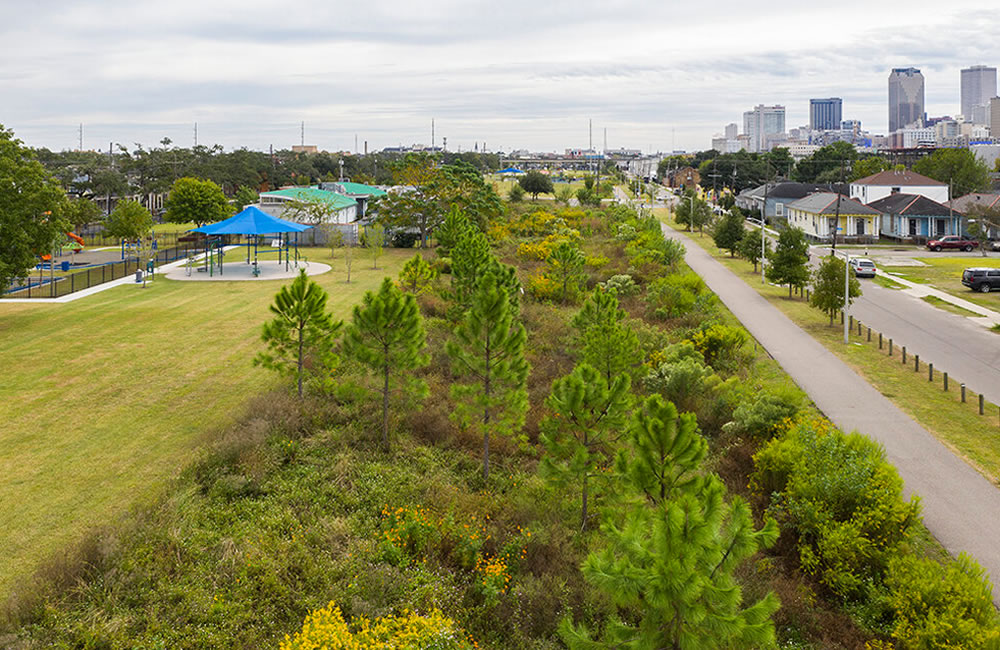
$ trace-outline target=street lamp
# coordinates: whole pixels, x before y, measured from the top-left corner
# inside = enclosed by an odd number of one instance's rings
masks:
[[[844,337],[844,344],[849,344],[849,290],[850,286],[849,282],[850,266],[850,257],[849,252],[845,249],[845,289],[843,313]]]

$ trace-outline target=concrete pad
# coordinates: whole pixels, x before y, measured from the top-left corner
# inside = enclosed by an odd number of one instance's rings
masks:
[[[322,274],[331,270],[330,266],[322,263],[299,261],[297,267],[294,261],[289,263],[286,271],[286,264],[271,260],[258,263],[259,275],[253,276],[253,265],[244,261],[227,263],[223,264],[222,272],[216,267],[210,276],[202,264],[189,268],[185,265],[172,268],[167,271],[166,276],[170,280],[189,281],[261,281],[294,279],[299,273],[299,269],[304,269],[309,276]]]

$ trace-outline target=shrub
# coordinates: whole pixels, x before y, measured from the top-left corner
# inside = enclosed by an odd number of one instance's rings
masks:
[[[917,496],[903,502],[902,482],[895,469],[886,462],[884,452],[877,443],[857,433],[846,435],[822,419],[801,417],[755,455],[754,485],[763,492],[772,494],[769,512],[797,534],[801,567],[805,572],[816,577],[836,594],[846,599],[863,597],[867,584],[880,582],[891,558],[900,552],[900,547],[909,537],[913,525],[919,521]]]
[[[421,234],[402,230],[394,230],[391,235],[391,246],[397,248],[412,248],[420,239],[420,235]]]
[[[585,263],[588,268],[596,269],[600,269],[609,264],[610,260],[605,256],[587,256],[585,259]]]
[[[619,274],[611,276],[607,281],[601,283],[601,287],[606,290],[615,290],[619,296],[628,296],[636,294],[639,290],[631,275],[627,274]]]
[[[932,559],[921,559],[908,554],[890,561],[886,581],[888,592],[888,603],[895,616],[893,635],[905,648],[991,648],[1000,646],[1000,621],[991,599],[991,586],[982,568],[965,553],[943,565]]]
[[[279,646],[281,650],[316,650],[322,648],[333,650],[360,650],[368,648],[379,648],[387,650],[410,650],[414,649],[439,650],[463,650],[473,648],[472,644],[451,619],[446,618],[436,609],[425,616],[406,611],[402,615],[376,619],[372,624],[363,618],[357,619],[349,627],[335,603],[331,602],[324,608],[314,611],[306,617],[301,631],[293,637],[286,636],[284,641]]]
[[[519,185],[515,184],[510,190],[508,196],[509,201],[515,203],[520,202],[524,199],[525,193],[524,189]]]
[[[698,399],[705,390],[707,380],[713,374],[710,368],[693,358],[688,357],[674,362],[663,363],[649,372],[644,380],[644,385],[647,390],[660,393],[669,401],[674,403],[680,411],[693,411]]]
[[[714,367],[722,365],[735,360],[739,352],[748,339],[748,334],[742,327],[719,324],[715,324],[695,332],[690,339],[696,349],[701,352],[707,364]]]
[[[713,305],[714,297],[706,288],[700,277],[691,272],[676,274],[671,274],[653,281],[647,289],[646,301],[655,318],[662,320],[683,316],[694,311],[706,311]]]
[[[801,406],[801,395],[792,391],[779,393],[767,392],[758,393],[751,399],[744,400],[735,410],[733,414],[733,420],[726,428],[737,433],[760,439],[769,439],[784,425],[796,416]]]

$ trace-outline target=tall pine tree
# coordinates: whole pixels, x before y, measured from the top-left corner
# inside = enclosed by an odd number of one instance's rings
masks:
[[[721,479],[700,469],[707,447],[691,414],[678,417],[675,406],[654,395],[647,399],[642,410],[634,416],[629,432],[635,454],[622,454],[617,465],[625,487],[641,497],[627,508],[620,523],[610,519],[602,526],[610,545],[588,556],[582,567],[585,579],[607,594],[618,607],[638,615],[634,623],[611,619],[597,641],[586,628],[564,619],[559,632],[570,648],[667,648],[678,650],[713,648],[758,648],[774,644],[774,626],[770,617],[780,604],[772,593],[748,607],[743,607],[741,590],[732,576],[736,568],[760,548],[773,544],[779,532],[773,519],[756,531],[749,506],[737,497],[726,505]]]
[[[388,429],[390,396],[393,386],[393,380],[400,382],[407,394],[421,399],[427,395],[426,381],[407,376],[412,370],[427,365],[430,357],[423,352],[426,345],[426,334],[415,298],[400,291],[390,279],[386,276],[377,294],[367,292],[361,305],[354,306],[352,324],[347,328],[344,344],[345,353],[357,360],[379,376],[381,385],[378,390],[382,398],[382,442],[385,449],[389,449],[389,436]]]
[[[468,379],[468,383],[454,383],[451,393],[457,404],[452,416],[463,424],[474,424],[483,433],[483,478],[489,477],[490,434],[516,431],[522,427],[527,406],[526,382],[530,366],[524,356],[526,334],[523,325],[514,320],[514,311],[506,290],[498,284],[496,275],[488,270],[478,283],[478,287],[472,297],[472,304],[455,332],[454,339],[447,342],[446,351],[452,361],[455,374]]]
[[[571,373],[555,381],[545,405],[553,414],[542,421],[541,441],[547,452],[541,463],[542,475],[556,482],[579,481],[581,495],[581,530],[587,527],[591,479],[610,470],[619,432],[624,428],[630,399],[629,390],[631,383],[627,375],[617,375],[612,382],[605,382],[600,372],[584,362],[576,367]]]

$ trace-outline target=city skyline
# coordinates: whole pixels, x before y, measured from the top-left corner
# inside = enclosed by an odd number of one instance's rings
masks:
[[[840,97],[845,103],[844,119],[859,119],[870,132],[886,133],[886,76],[892,68],[915,66],[925,74],[927,114],[956,116],[960,111],[960,70],[976,64],[997,65],[987,34],[1000,30],[1000,19],[960,0],[944,11],[929,2],[892,2],[876,7],[851,1],[833,17],[783,1],[765,13],[735,3],[717,2],[713,13],[700,8],[650,7],[638,2],[583,6],[563,2],[543,7],[515,0],[498,13],[477,5],[438,2],[414,7],[402,2],[374,2],[362,7],[307,5],[301,11],[274,14],[253,3],[177,4],[147,7],[116,1],[78,5],[46,0],[31,11],[15,11],[1,28],[0,87],[5,98],[0,122],[28,144],[60,150],[76,148],[82,122],[85,149],[106,149],[109,142],[151,147],[167,136],[177,145],[190,146],[196,121],[201,144],[258,149],[287,148],[300,142],[300,124],[305,121],[305,142],[329,150],[369,149],[431,142],[430,123],[435,119],[437,144],[446,136],[450,150],[468,150],[485,142],[488,149],[554,151],[588,145],[588,121],[593,121],[595,147],[603,146],[603,129],[608,129],[608,147],[660,151],[706,149],[712,137],[755,105],[785,105],[787,129],[809,124],[809,98]],[[890,22],[895,28],[889,38],[873,38]]]

